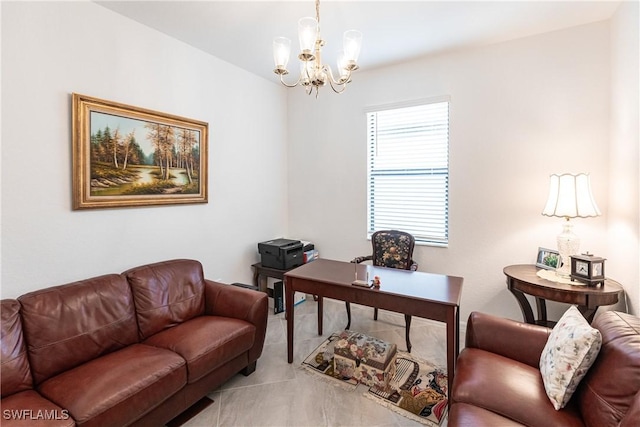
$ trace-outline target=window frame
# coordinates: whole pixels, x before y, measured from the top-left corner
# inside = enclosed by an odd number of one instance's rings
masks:
[[[417,175],[426,179],[436,177],[444,177],[444,183],[438,183],[444,186],[436,195],[443,198],[431,206],[436,206],[435,212],[439,209],[443,211],[439,213],[438,220],[434,220],[432,224],[443,223],[437,233],[415,233],[416,244],[440,247],[448,247],[450,238],[449,222],[450,214],[450,161],[451,121],[450,117],[451,107],[451,101],[450,96],[440,96],[368,107],[364,111],[366,116],[367,172],[367,217],[366,222],[367,236],[368,240],[375,231],[375,190],[372,186],[375,178],[386,174],[401,180],[403,176]],[[395,169],[374,168],[375,156],[378,140],[378,128],[373,129],[371,120],[375,120],[378,125],[378,117],[371,119],[370,114],[413,107],[426,106],[440,103],[446,103],[446,136],[445,140],[446,148],[444,156],[446,167],[431,167]],[[383,227],[378,229],[388,228],[403,229],[414,234],[413,230],[399,223],[395,226]],[[427,212],[423,212],[419,218],[424,224],[432,222],[425,220]],[[427,121],[422,122],[415,122],[425,125]],[[425,225],[422,231],[428,231]],[[436,120],[434,123],[445,123]],[[418,184],[417,179],[413,184]]]

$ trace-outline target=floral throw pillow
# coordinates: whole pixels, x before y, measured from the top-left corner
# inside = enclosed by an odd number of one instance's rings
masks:
[[[540,371],[542,375],[545,390],[555,409],[559,410],[565,406],[575,391],[579,383],[592,365],[600,350],[602,342],[600,331],[591,327],[575,306],[571,306],[563,315],[553,329],[543,350],[540,360]]]

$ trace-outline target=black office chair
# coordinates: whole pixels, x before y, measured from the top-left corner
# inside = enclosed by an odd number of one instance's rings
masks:
[[[412,258],[415,245],[415,238],[410,234],[406,232],[395,230],[380,230],[373,233],[371,238],[372,246],[372,255],[357,257],[350,262],[355,263],[360,263],[366,261],[372,261],[374,266],[411,270],[416,271],[419,265],[414,262]],[[411,315],[405,315],[407,352],[411,351],[410,335]],[[346,301],[346,307],[348,319],[348,323],[345,329],[349,329],[351,322],[351,314],[350,303]],[[378,319],[378,308],[374,308],[374,320]]]

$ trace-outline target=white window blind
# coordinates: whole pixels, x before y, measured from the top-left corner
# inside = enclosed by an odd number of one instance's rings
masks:
[[[367,117],[369,154],[368,163],[368,235],[380,229],[397,229],[411,233],[418,242],[439,245],[448,245],[448,192],[449,100],[394,108],[383,108],[367,111]]]

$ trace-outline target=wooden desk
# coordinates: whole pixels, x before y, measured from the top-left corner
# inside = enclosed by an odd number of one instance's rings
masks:
[[[462,290],[463,278],[406,270],[395,269],[323,259],[319,259],[285,273],[285,305],[287,314],[287,341],[288,363],[293,363],[294,327],[294,312],[293,297],[295,291],[318,295],[318,334],[322,336],[323,297],[326,297],[434,320],[446,323],[448,386],[451,391],[455,370],[455,365],[459,350],[459,307]],[[350,285],[355,277],[354,271],[357,267],[358,277],[366,277],[368,271],[369,277],[379,276],[381,280],[381,289],[361,287]]]
[[[504,268],[503,272],[507,277],[507,285],[510,292],[514,295],[522,310],[524,321],[531,324],[538,324],[551,327],[556,323],[547,319],[546,300],[548,300],[577,305],[579,310],[590,324],[599,306],[611,305],[618,302],[624,291],[619,283],[610,279],[606,279],[604,285],[592,286],[560,283],[551,281],[538,277],[536,273],[540,269],[533,265],[512,265]],[[535,297],[537,309],[537,321],[534,317],[533,311],[525,294],[531,295]]]

